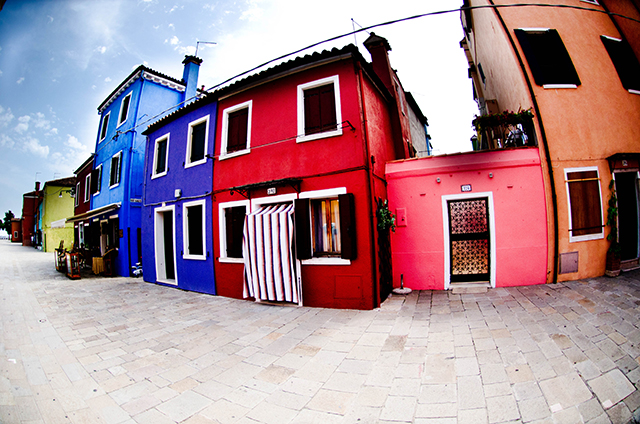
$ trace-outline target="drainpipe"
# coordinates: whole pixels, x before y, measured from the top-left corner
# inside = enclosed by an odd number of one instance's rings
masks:
[[[536,119],[540,128],[543,148],[545,159],[548,169],[550,182],[552,202],[554,230],[554,254],[553,277],[553,283],[557,283],[559,254],[558,216],[557,205],[557,195],[555,185],[555,181],[550,153],[546,134],[541,116],[540,111],[532,85],[524,63],[510,32],[497,7],[493,8],[508,38],[514,52],[517,58],[528,88],[535,112]],[[495,6],[494,0],[489,0],[490,4]]]

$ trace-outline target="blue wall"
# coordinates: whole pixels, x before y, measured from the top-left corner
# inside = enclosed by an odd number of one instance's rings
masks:
[[[144,281],[157,283],[155,249],[155,219],[156,209],[165,205],[175,207],[175,257],[177,286],[181,289],[212,294],[216,293],[214,277],[213,232],[211,192],[213,185],[213,158],[208,158],[205,163],[190,167],[185,166],[189,124],[205,116],[209,117],[206,154],[213,157],[215,136],[217,102],[199,101],[177,114],[177,118],[170,117],[166,123],[149,134],[146,148],[145,185],[143,198],[142,235],[145,245],[143,252],[143,271]],[[183,224],[184,203],[205,199],[205,238],[206,260],[184,259]],[[167,174],[152,179],[156,139],[163,137],[169,133],[167,168]],[[180,189],[182,193],[180,198],[175,197],[175,189]]]
[[[122,236],[119,240],[118,254],[116,258],[116,271],[119,275],[130,276],[130,266],[135,264],[141,255],[138,249],[137,233],[141,226],[141,217],[144,158],[146,137],[141,134],[152,121],[135,128],[135,126],[143,123],[163,111],[182,102],[184,94],[175,90],[150,81],[139,78],[121,94],[102,112],[96,142],[94,167],[102,166],[101,191],[92,197],[91,208],[94,209],[114,203],[121,202],[121,207],[107,215],[118,214],[119,227],[122,231]],[[111,157],[122,150],[121,162],[120,185],[109,189]],[[127,120],[117,128],[122,99],[130,93],[132,93]],[[109,119],[105,140],[99,141],[103,118],[109,113]],[[131,199],[140,199],[140,203],[131,202]],[[144,251],[145,244],[143,239],[142,243]]]

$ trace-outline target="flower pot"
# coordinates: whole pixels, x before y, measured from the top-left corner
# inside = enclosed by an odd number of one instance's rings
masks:
[[[606,264],[605,275],[609,277],[617,277],[620,273],[620,257],[611,252],[607,252],[606,260]]]

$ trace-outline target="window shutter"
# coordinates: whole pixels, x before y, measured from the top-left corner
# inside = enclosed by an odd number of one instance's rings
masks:
[[[227,149],[227,153],[243,150],[247,148],[248,118],[248,108],[244,108],[229,114],[228,119],[228,130]]]
[[[350,193],[346,193],[338,196],[340,208],[341,258],[353,260],[357,259],[356,227],[354,194]]]
[[[295,218],[296,246],[297,259],[301,260],[304,259],[309,259],[312,257],[311,242],[310,213],[310,206],[309,199],[295,199],[295,210],[294,214]]]
[[[204,150],[205,146],[206,122],[204,122],[199,124],[192,127],[191,152],[190,158],[190,162],[195,162],[203,159],[205,154]]]
[[[98,181],[100,177],[99,173],[100,175],[99,169],[93,169],[91,172],[91,186],[90,188],[91,194],[98,192]]]
[[[328,84],[319,87],[308,89],[304,91],[305,136],[306,135],[335,130],[337,126],[336,118],[335,97],[334,84]]]
[[[602,232],[602,210],[600,200],[600,195],[598,177],[597,171],[584,171],[582,172],[571,172],[567,174],[569,187],[569,192],[571,208],[571,224],[572,237],[593,234],[598,234]]]
[[[515,29],[514,31],[524,53],[534,78],[537,85],[556,84],[569,84],[580,85],[581,83],[575,68],[558,32],[554,29],[550,29],[542,31],[527,31],[520,29]]]
[[[640,91],[640,64],[629,44],[625,41],[618,41],[601,35],[601,39],[609,55],[618,74],[624,88],[628,90],[635,90]]]

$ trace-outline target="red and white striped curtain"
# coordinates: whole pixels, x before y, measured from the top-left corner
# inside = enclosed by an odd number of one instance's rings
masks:
[[[246,216],[243,235],[243,252],[245,267],[244,297],[253,297],[257,300],[284,301],[298,303],[299,297],[293,253],[294,226],[293,222],[294,204],[279,204],[265,207]]]

